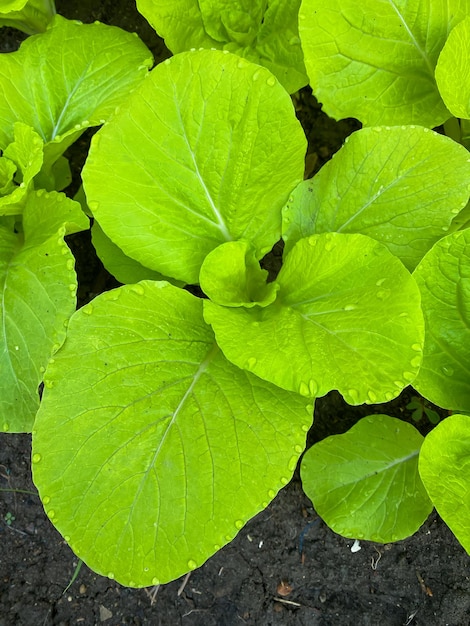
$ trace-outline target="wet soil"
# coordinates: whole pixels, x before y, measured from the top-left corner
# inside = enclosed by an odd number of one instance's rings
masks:
[[[79,561],[45,515],[31,479],[29,435],[0,435],[0,488],[15,490],[0,492],[0,626],[139,625],[166,626],[350,626],[464,626],[470,623],[469,557],[435,512],[412,538],[385,546],[361,541],[360,551],[352,552],[353,542],[336,535],[317,517],[308,498],[303,494],[297,473],[266,510],[248,523],[233,541],[189,576],[164,586],[142,590],[129,589],[95,574],[84,565],[77,571]],[[57,0],[58,11],[67,17],[89,22],[98,20],[137,32],[159,60],[170,54],[129,0]],[[295,98],[296,109],[309,139],[308,174],[314,173],[340,146],[347,134],[359,127],[351,119],[338,123],[325,117],[307,89]],[[407,406],[411,395],[409,390],[388,406],[350,408],[334,392],[316,402],[315,424],[308,438],[311,443],[331,433],[343,432],[368,412],[384,412],[410,420]],[[70,242],[81,262],[79,298],[82,303],[113,284],[92,252],[87,234]],[[15,30],[0,30],[0,46],[3,51],[15,50],[21,38]],[[71,159],[79,160],[86,151],[88,136],[84,136]],[[420,427],[424,434],[430,427],[425,421]]]

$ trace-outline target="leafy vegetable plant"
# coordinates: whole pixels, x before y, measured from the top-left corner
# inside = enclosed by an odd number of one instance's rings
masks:
[[[30,34],[45,31],[48,25],[56,13],[55,3],[54,0],[3,0],[0,6],[0,26],[8,26],[16,28]]]
[[[425,439],[412,425],[383,414],[365,417],[348,432],[316,443],[303,456],[301,470],[304,487],[324,521],[342,535],[388,543],[413,534],[435,505],[468,550],[468,402],[468,210],[470,159],[464,145],[466,125],[449,113],[468,116],[465,87],[451,93],[449,56],[466,68],[459,41],[466,36],[466,4],[449,1],[451,20],[421,3],[413,23],[406,7],[369,0],[362,5],[304,0],[300,8],[299,31],[312,87],[332,116],[356,115],[364,124],[312,180],[303,181],[306,140],[287,91],[302,85],[293,3],[260,3],[191,2],[156,3],[140,0],[139,6],[177,52],[190,30],[196,47],[222,48],[182,51],[149,72],[149,52],[136,39],[99,24],[84,26],[56,18],[48,32],[28,39],[17,54],[0,59],[2,150],[0,163],[4,337],[3,429],[33,431],[33,475],[47,514],[78,556],[96,571],[131,587],[164,583],[196,568],[226,543],[289,481],[305,448],[316,398],[337,389],[350,405],[388,403],[411,383],[428,400],[460,413],[443,420]],[[100,257],[124,285],[100,295],[74,313],[76,278],[64,235],[88,226],[77,203],[56,192],[65,185],[63,151],[89,126],[98,125],[82,175],[88,211],[93,214],[93,238]],[[265,259],[280,240],[284,247],[282,266],[268,276]],[[39,84],[37,57],[54,57]],[[444,122],[453,139],[429,128]],[[37,385],[43,379],[44,391],[38,412]],[[291,42],[287,57],[281,15]],[[389,55],[391,38],[404,54]],[[68,53],[61,41],[70,41],[70,64],[61,61]],[[170,19],[170,7],[189,21]],[[24,296],[25,272],[32,284]]]

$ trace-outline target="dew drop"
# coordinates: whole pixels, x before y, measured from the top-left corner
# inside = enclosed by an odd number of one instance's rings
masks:
[[[373,403],[375,403],[377,400],[377,396],[374,391],[370,390],[367,393],[369,400]]]
[[[145,291],[144,287],[143,286],[139,284],[135,284],[130,287],[130,290],[138,295],[144,295]]]
[[[106,301],[116,301],[119,299],[121,291],[117,289],[114,289],[104,293],[102,296]]]
[[[10,427],[9,423],[5,422],[3,424],[3,431],[5,432],[9,431]]]
[[[412,358],[410,362],[411,366],[416,368],[420,366],[421,362],[421,356],[417,356],[413,358]]]
[[[222,547],[218,544],[215,544],[214,547],[214,549],[216,552],[220,550],[221,548]]]
[[[301,427],[304,432],[308,432],[310,430],[310,426],[306,424],[303,424],[305,425],[301,425],[303,426]]]
[[[309,396],[310,394],[309,388],[307,384],[305,382],[301,382],[299,387],[299,391],[300,395],[305,396]]]
[[[413,343],[411,347],[414,351],[420,352],[422,351],[422,347],[421,344],[417,343]]]
[[[303,450],[302,446],[298,445],[295,445],[294,449],[296,453],[300,454],[304,451]]]
[[[245,368],[250,370],[254,368],[256,366],[257,360],[255,357],[250,357],[247,361],[245,365]]]
[[[37,463],[41,461],[41,457],[42,458],[40,454],[37,453],[32,456],[32,461],[33,463]]]
[[[227,534],[226,536],[225,534],[225,539],[228,543],[229,542],[232,540],[232,536],[231,536]]]
[[[276,80],[274,76],[269,76],[266,82],[266,84],[271,87],[272,87],[276,84]]]
[[[91,212],[93,212],[99,209],[99,202],[95,201],[91,201],[89,202],[88,203],[88,208],[89,208]],[[96,141],[95,142],[96,144]]]
[[[310,415],[312,414],[314,409],[314,405],[312,404],[307,404],[305,408],[307,413]],[[307,428],[308,431],[309,429],[309,427],[305,425],[303,425],[302,428],[303,429]]]
[[[318,386],[315,380],[311,379],[310,378],[309,385],[309,391],[311,396],[315,396],[318,390]]]
[[[248,64],[244,59],[240,59],[238,62],[237,66],[240,70],[241,69],[245,68]]]
[[[401,389],[406,386],[405,385],[403,382],[404,381],[396,380],[395,379],[394,384],[395,384],[397,388]]]
[[[159,579],[155,577],[153,578],[152,579],[152,585],[159,585]]]
[[[74,268],[74,261],[71,259],[70,259],[66,261],[66,266],[68,270],[73,270]]]
[[[296,455],[294,456],[292,456],[288,463],[288,469],[291,471],[295,470],[298,460],[298,456]]]
[[[404,379],[409,382],[415,379],[416,375],[417,374],[408,371],[404,371],[403,374]]]
[[[274,489],[273,491],[272,489],[268,491],[268,497],[271,499],[273,499],[275,496],[276,495]]]
[[[296,45],[300,44],[300,40],[299,37],[295,36],[294,36],[290,38],[289,43],[289,44],[293,46]]]
[[[391,401],[394,397],[394,394],[391,392],[385,392],[385,398],[387,401]]]
[[[443,365],[442,370],[445,375],[450,377],[451,376],[454,374],[454,370],[452,367],[448,366],[444,366]]]
[[[352,388],[350,389],[349,389],[347,393],[349,397],[353,403],[357,403],[358,401],[359,395],[357,390]]]
[[[257,81],[260,76],[261,72],[259,70],[257,71],[253,74],[252,79],[254,82]]]
[[[383,278],[376,281],[376,286],[382,286],[383,284],[386,280],[386,278]]]
[[[71,536],[66,535],[65,534],[64,539],[67,543],[69,543],[71,538],[69,537]]]
[[[136,585],[136,583],[135,582],[131,580],[130,582],[129,580],[128,586],[131,587],[135,587]]]
[[[287,485],[289,481],[286,477],[282,477],[281,476],[280,481],[283,485]]]
[[[93,306],[90,304],[88,304],[83,307],[82,308],[83,313],[88,314],[86,315],[91,315],[93,311]]]
[[[236,528],[240,530],[242,528],[244,524],[242,520],[236,520],[235,523]]]
[[[52,508],[51,510],[47,511],[47,514],[50,519],[53,519],[55,516],[55,512]]]
[[[112,572],[108,572],[107,577],[111,579],[114,579],[115,578],[115,574]]]
[[[346,311],[350,311],[356,309],[356,305],[352,304],[351,304],[344,306],[344,310]]]
[[[54,384],[52,380],[50,379],[45,379],[44,382],[44,386],[48,389],[49,389],[53,388]]]
[[[193,570],[197,568],[197,564],[194,560],[190,559],[187,563],[188,568],[191,570]]]
[[[376,297],[381,300],[384,300],[388,299],[391,293],[392,292],[388,289],[382,289],[384,290],[380,290],[376,293]]]
[[[75,293],[77,288],[78,287],[74,284],[69,284],[69,288],[70,292]]]
[[[311,247],[315,247],[317,244],[318,239],[317,238],[316,236],[312,236],[308,238],[308,243]]]
[[[42,501],[44,505],[46,505],[50,502],[50,498],[49,496],[45,496]]]

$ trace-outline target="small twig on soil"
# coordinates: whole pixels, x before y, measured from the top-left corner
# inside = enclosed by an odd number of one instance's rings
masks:
[[[190,570],[185,576],[182,583],[179,588],[177,593],[178,597],[182,594],[184,590],[192,572]]]
[[[405,622],[404,626],[409,626],[409,625],[413,620],[414,618],[417,614],[419,610],[418,608],[417,610],[413,611],[408,617],[406,622]]]
[[[281,598],[277,597],[273,597],[273,600],[280,603],[288,605],[297,607],[301,607],[302,605],[299,603],[291,601]]]
[[[430,588],[425,584],[424,580],[421,575],[417,572],[416,571],[416,575],[420,584],[420,586],[422,590],[427,596],[431,597],[434,595],[433,594]]]
[[[153,586],[150,590],[147,588],[144,589],[146,593],[150,600],[151,606],[153,606],[154,605],[156,601],[156,597],[160,587],[160,585]]]
[[[378,556],[374,561],[374,557],[372,555],[371,558],[371,568],[375,571],[377,568],[378,563],[382,557],[382,553],[374,546],[375,549],[378,555]]]

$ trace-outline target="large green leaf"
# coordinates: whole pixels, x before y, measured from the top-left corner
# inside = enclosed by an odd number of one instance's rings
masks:
[[[455,410],[470,411],[470,228],[449,235],[435,244],[415,270],[414,275],[421,292],[426,329],[423,364],[418,376],[413,385],[423,396],[442,407]]]
[[[17,52],[0,55],[0,148],[4,149],[13,139],[13,126],[16,121],[20,121],[32,127],[40,136],[46,145],[46,166],[51,166],[69,145],[88,127],[102,124],[143,78],[152,63],[151,53],[137,37],[118,28],[98,23],[84,24],[56,16],[51,27],[46,32],[30,37],[24,41]]]
[[[451,116],[438,91],[434,74],[438,57],[452,27],[468,15],[470,10],[470,0],[361,0],[302,0],[299,16],[299,29],[308,75],[314,93],[328,114],[335,118],[355,117],[365,125],[394,124],[420,124],[431,127],[438,126]]]
[[[317,233],[328,232],[362,233],[382,242],[412,270],[435,242],[442,237],[459,211],[467,204],[470,188],[470,163],[468,151],[450,139],[423,127],[403,126],[399,127],[377,127],[362,129],[347,138],[345,144],[312,180],[303,181],[291,195],[283,213],[283,234],[287,251],[301,238]]]
[[[22,233],[12,218],[3,218],[0,222],[0,270],[1,292],[0,306],[2,322],[0,332],[0,430],[14,432],[30,432],[39,404],[38,386],[41,381],[48,360],[64,341],[67,323],[76,306],[77,279],[74,269],[74,259],[64,240],[66,234],[87,228],[88,222],[79,205],[61,194],[38,191],[30,194],[24,207]]]
[[[424,325],[420,304],[419,291],[413,278],[400,261],[381,244],[365,236],[332,233],[316,235],[300,240],[288,255],[277,278],[280,288],[276,302],[264,308],[240,309],[221,307],[207,300],[203,303],[205,320],[212,325],[219,345],[230,361],[283,388],[309,396],[321,396],[333,389],[338,389],[350,404],[372,403],[389,401],[415,378],[421,361]]]
[[[427,435],[422,446],[419,458],[419,472],[428,493],[439,514],[450,528],[467,552],[470,554],[470,416],[456,414],[445,419]]]
[[[433,507],[418,473],[418,457],[423,440],[422,435],[410,424],[386,415],[373,415],[362,419],[344,434],[331,436],[313,445],[304,455],[301,466],[301,475],[304,491],[312,501],[316,511],[334,531],[346,537],[386,543],[401,540],[415,533],[430,514]]]
[[[0,26],[7,26],[19,29],[29,34],[40,32],[45,30],[56,12],[54,0],[2,0],[0,7]]]
[[[455,117],[470,118],[470,17],[467,17],[452,30],[440,55],[436,68],[436,79],[440,93],[446,105]]]
[[[293,188],[303,178],[305,138],[288,95],[268,70],[228,53],[212,50],[180,53],[156,67],[134,92],[116,114],[94,137],[83,175],[84,186],[90,208],[106,234],[129,256],[150,268],[188,283],[197,283],[202,262],[208,253],[223,242],[244,238],[253,244],[259,260],[280,237],[281,209]]]
[[[227,50],[266,67],[274,74],[290,94],[308,84],[298,30],[298,13],[301,0],[137,0],[138,9],[165,40],[166,45],[174,54],[194,48],[214,48]]]
[[[312,406],[296,394],[287,393],[228,363],[215,343],[213,334],[202,318],[202,301],[184,291],[163,282],[143,281],[101,295],[71,318],[66,343],[46,371],[45,392],[33,435],[33,472],[46,512],[73,549],[92,569],[129,586],[146,586],[167,582],[198,566],[236,535],[246,521],[266,506],[292,475],[311,424]]]

